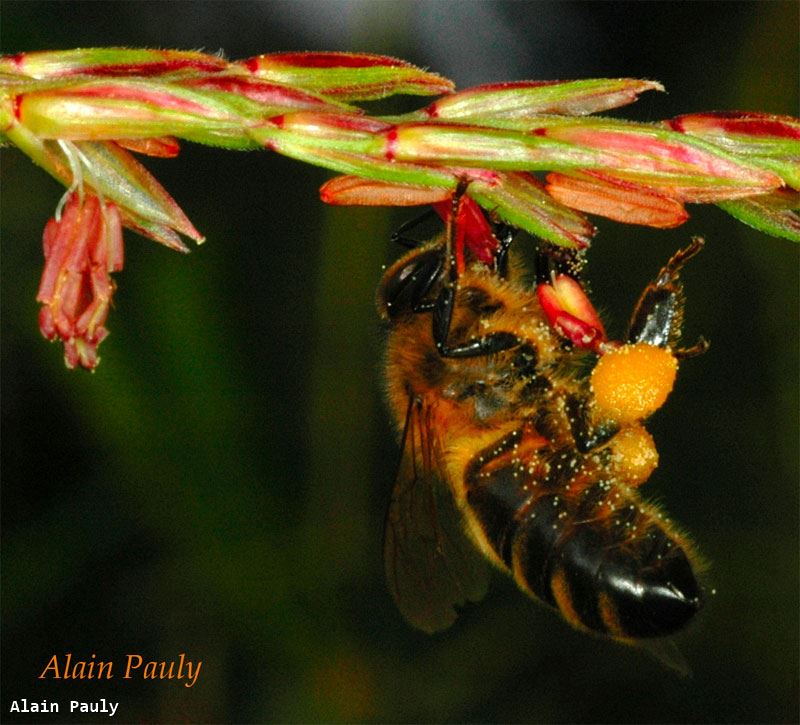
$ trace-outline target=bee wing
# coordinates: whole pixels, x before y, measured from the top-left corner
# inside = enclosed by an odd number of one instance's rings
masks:
[[[462,605],[468,600],[477,601],[485,595],[488,586],[489,566],[463,531],[460,514],[441,470],[439,445],[430,423],[430,411],[419,399],[411,397],[403,437],[401,461],[386,519],[384,549],[385,566],[389,587],[399,609],[410,624],[428,633],[448,628],[457,616],[456,605]]]
[[[688,678],[692,676],[692,670],[686,659],[673,640],[666,638],[657,639],[643,640],[637,644],[643,650],[653,657],[661,664],[670,669],[683,678]]]

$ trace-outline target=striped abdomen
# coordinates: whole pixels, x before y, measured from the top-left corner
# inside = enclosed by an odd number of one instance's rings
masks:
[[[582,456],[573,448],[554,450],[547,447],[519,456],[516,448],[522,434],[516,431],[475,458],[467,468],[465,479],[467,504],[488,546],[511,572],[520,587],[559,610],[572,625],[617,638],[641,638],[668,635],[683,627],[701,607],[702,595],[685,546],[654,509],[644,506],[631,490],[617,483],[603,466],[601,454]]]

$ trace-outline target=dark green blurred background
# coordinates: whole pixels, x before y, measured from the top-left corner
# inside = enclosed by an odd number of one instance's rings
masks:
[[[61,701],[60,718],[20,716],[19,721],[64,721],[67,700],[104,697],[121,703],[116,722],[425,721],[620,721],[797,722],[798,705],[798,248],[743,227],[715,208],[697,208],[686,226],[666,233],[604,223],[589,256],[593,295],[618,336],[639,290],[667,257],[693,233],[707,237],[707,250],[686,270],[688,340],[704,333],[713,343],[707,356],[685,363],[675,394],[651,424],[662,462],[646,488],[693,537],[710,564],[708,583],[718,591],[694,627],[678,639],[695,675],[682,681],[643,654],[577,634],[497,574],[486,602],[465,612],[450,632],[431,638],[407,628],[383,585],[382,519],[394,473],[397,450],[381,400],[380,339],[372,298],[383,265],[399,254],[385,240],[408,213],[323,207],[316,192],[329,173],[268,153],[235,154],[186,144],[179,159],[145,161],[209,240],[187,258],[130,234],[101,367],[94,375],[65,370],[60,349],[38,336],[35,297],[41,266],[41,232],[63,190],[13,149],[2,152],[3,687],[0,720],[11,722],[10,701],[21,698]],[[461,87],[498,80],[628,76],[662,80],[670,94],[650,94],[622,115],[644,121],[712,108],[798,113],[797,2],[631,3],[441,2],[87,3],[3,2],[2,52],[100,45],[222,49],[233,59],[276,50],[362,50],[396,55],[450,76]],[[129,651],[164,660],[183,652],[204,665],[194,689],[170,682],[40,682],[36,677],[53,653],[120,661]]]

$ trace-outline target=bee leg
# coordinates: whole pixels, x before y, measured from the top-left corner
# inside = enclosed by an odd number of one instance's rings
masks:
[[[518,230],[510,225],[500,223],[496,225],[493,232],[499,244],[495,257],[495,267],[498,274],[502,279],[507,279],[508,275],[508,250]]]
[[[704,354],[710,347],[710,342],[701,336],[695,344],[687,348],[679,348],[673,351],[674,356],[679,359],[685,359],[698,356]]]
[[[675,347],[680,336],[683,319],[684,301],[683,287],[678,275],[683,266],[703,248],[704,242],[702,238],[694,237],[690,245],[678,251],[660,271],[656,277],[644,290],[635,306],[626,337],[628,343],[642,342],[661,347]],[[698,343],[682,352],[683,357],[699,354],[707,349],[707,343],[701,339]]]
[[[434,303],[433,312],[433,338],[439,353],[442,357],[459,358],[477,357],[497,353],[515,347],[520,344],[519,338],[514,334],[506,332],[497,332],[473,339],[463,343],[451,345],[447,342],[449,336],[456,293],[456,288],[454,284],[447,284],[442,290]]]
[[[494,354],[514,347],[520,344],[519,338],[514,334],[506,332],[497,332],[473,339],[461,344],[449,345],[448,342],[458,285],[459,266],[458,257],[463,254],[464,238],[458,226],[462,198],[469,182],[461,179],[452,199],[452,209],[448,218],[447,242],[444,262],[447,266],[447,279],[433,304],[432,335],[438,351],[442,357],[467,358]]]
[[[519,339],[511,333],[497,332],[460,345],[448,346],[436,344],[441,357],[462,358],[476,357],[493,354],[512,348],[519,345]]]
[[[597,425],[592,425],[590,412],[586,400],[576,395],[567,395],[565,402],[565,406],[572,436],[579,451],[585,453],[604,445],[619,432],[620,426],[615,422],[607,421]]]

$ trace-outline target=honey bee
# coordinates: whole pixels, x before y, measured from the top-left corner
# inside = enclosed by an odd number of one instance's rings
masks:
[[[485,595],[491,563],[511,576],[524,592],[554,609],[575,628],[629,643],[669,635],[686,625],[704,603],[693,548],[653,504],[644,503],[636,491],[658,465],[656,448],[642,421],[663,404],[672,386],[679,360],[705,351],[706,342],[679,349],[684,302],[679,270],[703,245],[699,238],[673,256],[641,294],[623,343],[608,342],[600,320],[570,268],[556,276],[549,255],[540,255],[536,286],[526,283],[521,265],[509,255],[514,229],[497,225],[481,250],[464,244],[461,207],[469,198],[455,199],[445,236],[412,249],[384,273],[376,299],[387,330],[385,373],[389,405],[402,438],[402,456],[387,515],[384,554],[389,588],[402,614],[413,626],[430,633],[451,626],[460,605]]]

